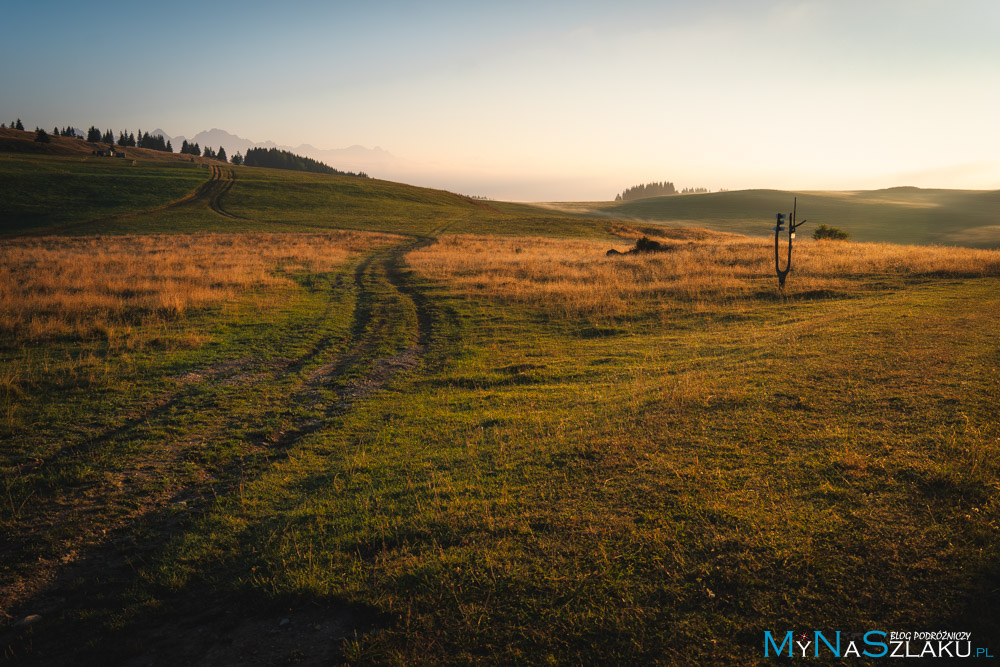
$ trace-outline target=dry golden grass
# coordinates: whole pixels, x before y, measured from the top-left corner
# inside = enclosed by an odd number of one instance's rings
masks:
[[[12,239],[0,242],[0,336],[17,340],[40,340],[55,337],[87,337],[102,333],[110,338],[116,329],[153,323],[177,317],[187,309],[227,301],[251,287],[289,284],[289,274],[302,270],[327,271],[357,252],[394,239],[392,235],[343,231],[318,234],[214,234]]]
[[[657,239],[671,250],[653,254],[606,257],[610,246],[625,252],[631,245],[601,241],[471,236],[448,236],[407,256],[411,266],[427,278],[449,283],[464,292],[543,308],[554,315],[567,317],[612,318],[658,310],[715,308],[721,305],[739,310],[739,303],[777,294],[773,241],[684,230],[685,237],[698,240]],[[926,276],[945,277],[1000,276],[1000,251],[958,248],[802,240],[797,239],[786,294],[790,297],[853,292],[872,288],[889,280]],[[638,236],[623,228],[619,234],[625,237]]]

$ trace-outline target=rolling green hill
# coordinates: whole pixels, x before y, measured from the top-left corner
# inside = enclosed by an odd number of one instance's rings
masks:
[[[610,220],[691,226],[751,235],[768,235],[775,212],[789,212],[794,197],[798,197],[799,217],[846,230],[858,241],[1000,247],[1000,191],[968,191],[904,187],[873,191],[815,192],[756,190],[659,197],[619,203],[568,203],[544,207],[475,200],[448,192],[378,180],[234,166],[211,160],[141,149],[129,149],[127,160],[94,157],[89,152],[98,145],[54,136],[52,144],[34,144],[33,133],[3,130],[0,138],[0,235],[31,233],[118,233],[277,230],[283,231],[340,228],[416,233],[445,229],[454,232],[570,236],[607,235]]]
[[[318,229],[357,229],[421,234],[444,229],[457,233],[531,234],[563,236],[607,235],[608,223],[526,205],[475,200],[449,192],[372,179],[252,167],[239,167],[201,158],[194,162],[177,160],[175,154],[151,155],[157,151],[146,151],[136,159],[99,158],[86,154],[0,152],[0,235],[128,233],[217,231],[314,231]]]
[[[997,321],[1000,316],[1000,251],[846,243],[803,242],[786,290],[777,289],[768,240],[722,235],[713,243],[678,243],[658,255],[605,256],[620,220],[642,220],[632,237],[670,221],[766,235],[775,212],[790,209],[792,192],[753,191],[550,208],[474,200],[451,193],[378,180],[179,160],[168,153],[105,160],[67,143],[0,155],[0,534],[13,536],[0,549],[0,664],[92,664],[759,664],[765,628],[949,629],[1000,638],[1000,442]],[[870,193],[799,193],[801,216],[870,238],[931,242],[989,235],[998,193],[897,189]],[[407,236],[359,233],[336,229],[404,232]],[[713,236],[675,227],[671,236]]]
[[[575,212],[618,218],[664,223],[701,226],[717,230],[753,235],[770,233],[774,213],[791,211],[794,196],[798,198],[798,216],[816,224],[822,223],[849,231],[853,240],[921,244],[949,244],[979,247],[1000,247],[1000,191],[977,191],[930,189],[901,187],[875,191],[815,192],[793,192],[773,190],[752,190],[693,195],[659,197],[621,203],[594,204],[588,207],[575,207]],[[811,233],[809,225],[803,231]]]
[[[133,166],[132,161],[109,158],[2,153],[0,157],[0,229],[5,234],[39,230],[63,225],[127,214],[162,206],[194,191],[207,177],[207,170],[200,165],[182,162],[144,162]]]

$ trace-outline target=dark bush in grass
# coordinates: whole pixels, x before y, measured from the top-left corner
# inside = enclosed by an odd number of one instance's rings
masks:
[[[850,235],[849,233],[834,227],[831,227],[821,223],[813,232],[812,239],[821,240],[825,239],[830,240],[846,240]]]

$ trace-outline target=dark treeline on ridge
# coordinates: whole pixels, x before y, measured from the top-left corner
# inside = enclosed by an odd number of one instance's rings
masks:
[[[636,185],[626,189],[620,194],[616,195],[615,201],[627,201],[652,197],[670,195],[678,193],[673,182],[652,182],[652,183]]]
[[[200,146],[196,143],[189,143],[186,140],[182,140],[182,144],[179,151],[180,154],[187,154],[197,156],[201,155],[201,150]]]
[[[87,130],[86,141],[94,143],[105,143],[111,146],[116,145],[123,147],[136,147],[173,153],[173,149],[169,141],[165,140],[162,135],[155,135],[139,130],[135,133],[119,131],[117,139],[111,130],[102,131],[93,125]],[[69,134],[64,133],[62,136],[76,137],[75,131],[71,128],[67,128]]]
[[[626,189],[615,197],[615,201],[629,201],[653,197],[664,196],[678,194],[696,194],[709,192],[708,188],[685,188],[678,191],[673,182],[653,182],[651,183],[637,185]]]
[[[91,126],[84,136],[72,126],[67,126],[61,129],[55,126],[52,136],[86,140],[91,143],[102,143],[112,146],[144,148],[166,152],[174,152],[170,141],[165,139],[162,135],[152,135],[148,132],[137,131],[133,133],[123,130],[118,132],[117,138],[111,129],[103,131],[95,126]],[[23,124],[18,118],[16,123],[10,123],[10,129],[24,130]],[[7,128],[7,124],[1,124],[0,128]]]
[[[202,149],[197,142],[189,143],[185,138],[178,153],[219,160],[237,165],[264,167],[367,178],[367,173],[343,171],[334,168],[324,163],[277,148],[249,148],[245,156],[237,153],[230,158],[222,146],[217,151],[207,146]],[[52,136],[80,139],[93,143],[103,143],[113,146],[142,148],[174,153],[171,142],[161,135],[155,135],[139,130],[134,133],[119,130],[117,138],[111,129],[103,131],[95,126],[91,126],[84,136],[70,125],[62,129],[55,127]],[[48,142],[49,134],[37,128],[35,141]],[[9,124],[10,129],[24,130],[23,121],[19,118]],[[0,128],[7,129],[8,125],[3,123]]]
[[[354,176],[368,178],[367,174],[363,172],[347,172],[339,170],[307,157],[300,156],[293,153],[275,148],[249,148],[242,161],[246,166],[275,168],[328,174]]]

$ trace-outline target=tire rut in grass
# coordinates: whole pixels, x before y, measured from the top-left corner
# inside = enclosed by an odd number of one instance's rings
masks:
[[[352,344],[342,356],[314,370],[293,400],[316,401],[322,388],[334,388],[337,400],[326,405],[322,418],[309,420],[280,435],[275,444],[285,447],[320,428],[327,422],[348,412],[355,403],[383,388],[398,374],[418,368],[430,343],[435,324],[427,297],[412,283],[409,274],[403,268],[403,259],[407,253],[434,240],[422,238],[410,243],[396,246],[371,254],[357,266],[354,275],[354,285],[358,296],[351,327]],[[405,315],[408,308],[414,312],[414,322],[408,322]],[[397,341],[391,350],[386,349],[385,340]]]
[[[180,471],[190,470],[190,460],[213,441],[229,438],[245,426],[231,406],[217,405],[220,400],[238,401],[258,387],[294,383],[302,368],[315,360],[339,353],[340,341],[332,332],[325,332],[299,357],[269,360],[250,357],[234,358],[191,369],[175,378],[178,389],[155,398],[119,424],[68,443],[33,464],[27,472],[39,480],[30,493],[23,513],[16,517],[18,540],[0,540],[0,570],[6,570],[0,593],[0,620],[55,580],[69,562],[141,523],[148,523],[150,515],[161,508],[180,503],[196,503],[217,495],[239,461],[214,472],[196,469],[195,486],[160,481],[189,478]],[[128,459],[127,467],[102,468],[78,483],[53,485],[48,479],[77,478],[75,471],[95,466],[95,462],[111,458]],[[333,291],[315,320],[320,322],[331,318],[338,297]],[[270,445],[262,454],[260,443],[248,443],[243,455],[269,457],[275,453]],[[166,433],[183,431],[184,438],[162,443],[150,435],[156,428]],[[191,417],[211,411],[220,417],[206,424],[191,424]],[[137,449],[129,444],[141,440],[142,450],[129,452],[126,458],[115,451]],[[232,395],[219,387],[239,387]]]
[[[235,173],[233,169],[229,167],[220,167],[212,165],[213,176],[209,182],[209,186],[202,197],[206,198],[211,209],[218,214],[231,219],[247,219],[234,214],[224,209],[221,202],[221,198],[232,188],[235,183]]]
[[[251,374],[249,383],[283,379],[293,384],[286,398],[290,404],[321,403],[320,417],[298,418],[251,446],[268,451],[265,462],[242,467],[242,461],[231,461],[227,471],[209,475],[184,488],[168,488],[142,499],[139,507],[102,524],[99,507],[130,502],[128,493],[89,499],[85,503],[94,517],[71,526],[83,534],[62,543],[66,558],[43,560],[25,580],[14,583],[0,609],[13,620],[31,613],[53,614],[53,603],[72,582],[104,580],[103,589],[113,580],[125,592],[136,574],[132,563],[150,562],[174,538],[186,531],[190,515],[233,490],[239,479],[253,478],[284,457],[289,448],[345,414],[354,404],[382,388],[398,374],[417,368],[432,340],[436,321],[430,299],[421,291],[403,265],[404,254],[433,240],[421,238],[411,243],[375,251],[362,259],[354,270],[352,285],[356,298],[347,346],[334,351],[336,340],[322,335],[309,351],[270,372]],[[180,396],[170,396],[158,403],[141,417],[99,436],[93,444],[98,450],[125,438],[142,423],[183,420],[185,414],[174,409],[185,402]],[[338,615],[338,623],[349,631],[363,632],[370,624],[375,611],[338,603],[323,613]],[[247,364],[233,359],[216,367],[191,370],[183,378],[196,387],[206,379],[214,382],[231,375],[245,376]],[[183,464],[186,447],[156,454],[163,457],[152,470],[169,474],[172,468]],[[217,424],[200,435],[205,438],[220,437],[232,423],[220,429]],[[0,644],[15,645],[19,638],[8,633]],[[53,521],[38,524],[41,531],[56,529]],[[86,604],[91,586],[85,586],[80,602]],[[320,366],[309,372],[302,369],[318,362]],[[325,315],[329,314],[334,299],[331,295]],[[221,600],[216,603],[222,609],[227,603]]]
[[[117,220],[123,220],[142,215],[166,211],[193,204],[205,202],[213,212],[227,218],[243,220],[247,219],[229,212],[221,206],[221,197],[230,191],[235,183],[235,172],[232,168],[215,165],[209,165],[210,172],[207,180],[203,182],[193,191],[175,200],[151,208],[60,224],[24,233],[20,236],[34,237],[68,233],[78,231],[92,225]]]

